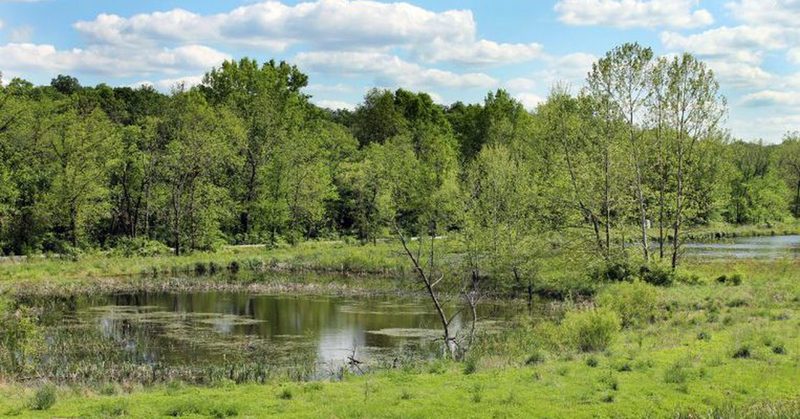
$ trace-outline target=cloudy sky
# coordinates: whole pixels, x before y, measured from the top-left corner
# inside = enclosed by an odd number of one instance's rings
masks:
[[[480,101],[490,89],[504,88],[531,108],[546,95],[555,82],[567,82],[577,91],[592,61],[617,44],[633,40],[652,47],[659,55],[688,51],[702,57],[715,70],[730,104],[727,126],[736,137],[776,142],[785,131],[800,129],[800,0],[459,0],[412,0],[402,3],[342,0],[294,1],[210,1],[0,0],[0,68],[6,80],[16,75],[41,84],[60,73],[75,75],[85,86],[103,82],[115,85],[151,84],[166,91],[177,82],[196,83],[204,71],[226,59],[247,56],[291,61],[311,76],[308,92],[320,106],[353,107],[369,87],[402,87],[429,92],[440,103]]]

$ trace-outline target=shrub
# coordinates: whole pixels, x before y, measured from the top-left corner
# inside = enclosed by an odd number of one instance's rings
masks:
[[[477,365],[478,361],[477,357],[472,356],[474,357],[468,357],[464,362],[464,374],[468,375],[471,374],[475,373],[477,370]]]
[[[30,403],[30,408],[33,410],[47,410],[55,404],[56,400],[56,388],[51,384],[45,384],[36,391]]]
[[[636,281],[632,283],[623,283],[611,285],[604,289],[598,297],[597,301],[599,306],[607,308],[617,313],[621,321],[622,327],[627,327],[639,325],[643,323],[652,321],[656,315],[657,299],[657,292],[653,286],[643,282]]]
[[[616,261],[611,261],[602,265],[594,270],[591,274],[592,278],[602,281],[611,281],[616,282],[627,281],[633,278],[634,274],[634,270],[626,260],[620,260]]]
[[[172,251],[169,247],[158,241],[152,240],[142,237],[132,238],[125,237],[118,239],[111,253],[113,255],[127,257],[146,257],[168,255],[172,253]]]
[[[546,356],[545,355],[542,351],[538,350],[536,350],[526,359],[525,364],[528,365],[532,365],[539,364],[545,361]]]
[[[738,273],[733,273],[735,274],[727,275],[724,274],[716,278],[716,281],[721,284],[737,286],[741,285],[743,281],[743,276]]]
[[[673,283],[674,275],[670,268],[660,265],[653,265],[651,266],[642,266],[640,269],[640,278],[647,283],[658,286],[669,286]]]
[[[564,338],[569,345],[583,352],[587,352],[600,351],[604,350],[609,346],[620,327],[620,321],[618,316],[614,311],[604,308],[579,311],[571,311],[567,313],[561,325]]]
[[[293,394],[290,388],[285,388],[280,392],[278,397],[283,400],[290,400],[293,398]]]
[[[749,346],[747,345],[743,345],[734,350],[732,357],[736,359],[750,358],[751,354],[751,350]]]
[[[590,368],[594,368],[598,366],[599,362],[597,358],[593,356],[591,356],[586,359],[586,365],[590,367]]]

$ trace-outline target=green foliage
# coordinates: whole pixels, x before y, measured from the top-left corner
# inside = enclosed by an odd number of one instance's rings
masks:
[[[11,301],[0,294],[0,367],[0,371],[5,370],[12,374],[18,374],[24,372],[28,366],[27,360],[35,356],[40,346],[40,331],[37,325],[37,316],[33,309],[23,306],[16,307]]]
[[[57,395],[55,386],[51,384],[45,384],[36,390],[30,402],[30,408],[33,410],[49,410],[56,402]]]
[[[640,269],[640,277],[642,281],[657,286],[668,286],[673,283],[675,275],[673,271],[664,265],[657,264],[657,265],[642,266]]]
[[[716,280],[717,283],[735,286],[741,285],[743,281],[743,276],[739,273],[735,273],[731,274],[724,274],[717,277]]]
[[[123,237],[116,241],[116,244],[112,250],[112,254],[124,257],[147,257],[167,255],[172,252],[170,248],[158,241],[148,239],[144,237],[139,237],[133,238]]]
[[[636,327],[653,321],[657,313],[658,292],[656,288],[644,282],[638,281],[628,283],[612,284],[604,288],[597,298],[597,303],[600,307],[604,307],[614,311],[619,317],[622,327]]]
[[[620,329],[620,320],[618,315],[613,311],[603,308],[597,309],[579,310],[568,311],[561,324],[562,334],[568,346],[583,352],[593,352],[605,350],[611,343]]]
[[[688,380],[688,375],[687,368],[680,362],[676,362],[670,366],[665,370],[663,379],[665,383],[672,384],[683,384]]]

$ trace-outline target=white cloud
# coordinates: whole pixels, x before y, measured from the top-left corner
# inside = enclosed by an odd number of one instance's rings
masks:
[[[4,21],[2,20],[0,20],[0,29],[1,31],[4,27]]]
[[[693,0],[559,0],[554,7],[562,22],[572,25],[597,25],[621,28],[630,28],[639,27],[644,28],[663,27],[686,28],[705,26],[713,23],[713,17],[709,11],[698,8],[699,1]]]
[[[447,61],[470,65],[505,64],[530,61],[540,57],[544,48],[538,43],[521,44],[497,43],[492,41],[484,40],[457,43],[440,39],[435,39],[429,44],[418,47],[421,58],[426,61],[433,62]]]
[[[751,24],[772,25],[776,25],[788,27],[795,27],[800,19],[800,3],[796,0],[740,0],[727,3],[726,6],[738,20]]]
[[[507,88],[514,91],[522,91],[531,90],[535,88],[537,84],[534,80],[527,78],[515,78],[505,82],[504,85]]]
[[[324,93],[335,93],[339,94],[346,93],[350,93],[354,91],[353,87],[342,83],[338,83],[334,85],[314,84],[309,84],[304,90],[305,92],[313,94]]]
[[[791,63],[796,65],[800,65],[800,47],[796,47],[791,49],[787,52],[787,60]]]
[[[130,45],[169,43],[225,43],[281,52],[292,45],[305,44],[314,49],[383,50],[394,48],[405,48],[430,62],[445,61],[472,64],[488,64],[527,61],[538,57],[542,46],[536,43],[520,44],[500,43],[476,38],[477,26],[471,11],[465,10],[450,10],[436,13],[408,3],[386,3],[364,0],[321,0],[290,5],[271,0],[239,7],[228,12],[210,15],[203,15],[181,9],[123,17],[111,14],[100,14],[94,20],[77,22],[74,27],[96,44]]]
[[[550,88],[557,84],[562,84],[566,83],[569,86],[582,86],[593,64],[599,58],[592,54],[579,52],[561,56],[549,57],[546,60],[546,68],[534,74],[537,80],[540,80],[541,87]]]
[[[134,50],[121,48],[96,46],[85,49],[76,48],[67,50],[58,50],[51,44],[11,43],[0,46],[0,59],[6,69],[23,71],[30,70],[40,70],[52,72],[74,72],[78,71],[99,74],[108,74],[116,76],[124,76],[155,72],[173,73],[188,69],[207,69],[220,63],[230,56],[213,49],[199,45],[188,45],[175,48],[147,49]]]
[[[521,93],[514,96],[526,109],[531,110],[535,110],[537,106],[545,100],[544,98],[535,94],[531,93]]]
[[[347,102],[335,100],[314,100],[315,104],[323,108],[327,108],[332,110],[345,109],[349,110],[353,110],[357,107],[355,105]]]
[[[672,32],[665,32],[661,34],[661,40],[665,47],[672,50],[692,52],[704,57],[723,57],[741,62],[754,63],[759,63],[764,52],[770,50],[777,50],[786,48],[788,35],[786,31],[773,27],[758,27],[743,25],[734,27],[721,27],[690,35],[683,35]]]
[[[203,76],[201,75],[194,75],[192,76],[186,76],[174,78],[164,79],[159,80],[155,83],[155,87],[162,90],[167,90],[181,86],[188,88],[198,85],[202,82]]]
[[[472,39],[476,30],[472,12],[459,10],[437,13],[406,3],[383,3],[359,0],[321,0],[289,6],[277,1],[268,1],[242,6],[225,13],[210,15],[202,15],[181,9],[135,15],[129,18],[101,13],[94,21],[82,21],[75,24],[76,28],[97,42],[122,43],[138,43],[146,40],[197,41],[228,41],[277,49],[281,49],[297,42],[310,42],[316,45],[342,45],[379,46],[426,42],[438,38],[464,41]]]
[[[772,83],[776,82],[776,76],[766,71],[759,66],[743,62],[738,62],[728,59],[711,59],[706,61],[709,67],[714,73],[716,77],[724,87],[731,87],[749,89],[763,88]]]
[[[393,55],[376,52],[340,52],[303,52],[296,55],[294,61],[304,68],[323,73],[333,73],[347,75],[375,75],[377,84],[385,86],[401,86],[411,88],[436,87],[463,88],[471,88],[475,87],[488,88],[495,86],[498,81],[484,73],[460,73],[431,68],[426,68]]]
[[[742,104],[746,106],[755,107],[786,106],[793,107],[800,106],[800,94],[797,92],[770,90],[765,90],[745,95],[742,100]]]

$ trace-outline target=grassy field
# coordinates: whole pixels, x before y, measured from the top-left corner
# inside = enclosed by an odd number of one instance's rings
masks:
[[[54,405],[45,411],[31,410],[37,385],[0,385],[0,415],[34,417],[103,417],[127,415],[133,417],[182,416],[206,417],[279,415],[293,417],[430,417],[443,415],[465,417],[797,417],[800,411],[800,263],[793,261],[741,261],[734,264],[718,263],[691,267],[700,277],[699,282],[655,289],[657,303],[653,318],[640,324],[622,328],[604,349],[583,351],[561,337],[569,332],[562,322],[519,319],[519,325],[506,333],[486,337],[465,363],[437,362],[351,377],[335,382],[276,382],[265,385],[236,385],[224,382],[202,388],[175,383],[153,387],[110,385],[99,388],[59,386]],[[717,282],[717,272],[739,273],[739,284]],[[581,311],[580,307],[564,308]]]
[[[191,386],[177,382],[145,388],[135,383],[109,383],[103,386],[63,385],[54,388],[53,405],[42,382],[0,384],[0,416],[44,417],[179,416],[209,417],[279,415],[293,417],[426,417],[447,415],[465,417],[800,417],[800,260],[781,260],[687,261],[672,287],[655,287],[644,283],[595,284],[597,298],[549,302],[545,318],[520,317],[504,332],[484,335],[462,363],[435,361],[362,375],[346,375],[341,381],[301,382],[279,380],[263,385],[220,382],[207,386]],[[53,286],[54,294],[71,288],[64,284],[96,285],[112,275],[191,271],[213,263],[223,268],[232,262],[257,264],[262,270],[316,270],[402,273],[406,263],[393,244],[380,243],[376,246],[354,246],[341,243],[310,243],[299,246],[268,251],[257,248],[229,248],[212,255],[200,254],[182,257],[111,259],[91,255],[77,262],[46,260],[0,265],[3,285],[11,292],[34,284]],[[327,285],[390,290],[400,286],[384,276],[314,278],[306,285]],[[571,261],[555,260],[543,272],[554,277],[565,276]],[[274,283],[289,284],[299,276],[288,276]]]

